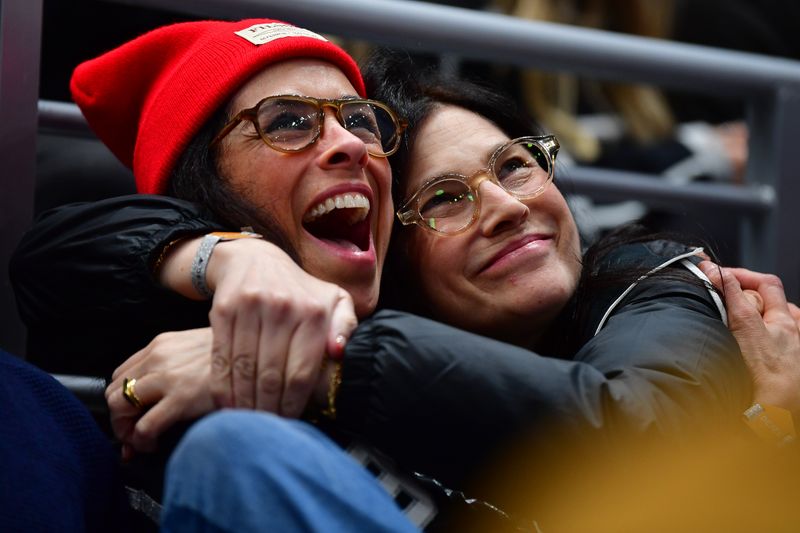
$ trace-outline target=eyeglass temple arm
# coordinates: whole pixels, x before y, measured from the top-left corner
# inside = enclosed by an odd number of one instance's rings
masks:
[[[403,208],[397,212],[397,216],[400,222],[404,225],[410,225],[414,223],[416,219],[416,214],[414,210],[410,208]]]
[[[209,146],[213,147],[217,144],[235,128],[241,121],[245,119],[249,119],[249,115],[247,115],[242,111],[232,118],[223,128],[211,142]]]
[[[560,144],[555,136],[548,136],[539,141],[544,149],[553,157],[557,154],[560,148]]]

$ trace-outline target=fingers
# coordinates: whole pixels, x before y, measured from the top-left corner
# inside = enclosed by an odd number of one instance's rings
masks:
[[[760,294],[756,291],[748,289],[743,290],[744,295],[753,307],[757,310],[760,315],[763,315],[764,311],[764,303],[763,299]]]
[[[709,279],[719,292],[724,290],[722,280],[721,266],[720,268],[716,263],[706,260],[700,262],[698,266]]]
[[[123,395],[123,378],[112,382],[107,388],[105,394],[110,413],[110,420],[113,433],[120,441],[126,442],[130,440],[136,422],[142,414],[143,408],[132,405]],[[152,405],[162,398],[161,389],[156,380],[145,378],[137,378],[133,391],[144,406]]]
[[[298,328],[289,345],[289,351],[286,363],[284,388],[280,401],[280,414],[287,417],[299,417],[305,409],[317,380],[322,362],[325,355],[326,337],[323,333],[329,328],[326,311],[321,308],[313,316],[309,316]]]
[[[216,290],[210,315],[213,333],[210,388],[217,406],[254,408],[291,416],[300,415],[319,372],[320,363],[326,351],[337,357],[343,353],[344,343],[357,323],[352,302],[348,293],[336,285],[321,281],[305,272],[282,251],[262,241],[244,242],[234,241],[218,247],[206,272]]]
[[[260,322],[257,314],[251,309],[245,308],[237,314],[234,324],[230,368],[231,384],[234,406],[242,408],[252,409],[255,405],[255,389],[257,366],[257,357],[260,341]]]
[[[784,323],[788,326],[790,320],[796,322],[791,313],[786,297],[784,288],[780,278],[774,275],[761,273],[741,268],[727,269],[736,276],[744,289],[756,291],[762,302],[762,315],[767,323]]]
[[[757,314],[760,322],[761,317],[756,305],[753,297],[748,297],[743,290],[737,278],[729,270],[723,269],[717,272],[721,277],[723,291],[729,314],[736,316],[754,317]]]
[[[326,352],[329,357],[335,359],[341,359],[347,341],[356,327],[358,323],[354,308],[353,302],[350,294],[339,288],[339,294],[335,302],[330,324],[326,345]]]
[[[300,416],[307,405],[318,384],[323,358],[341,359],[344,353],[345,344],[357,325],[357,320],[352,299],[348,292],[334,285],[327,285],[333,290],[332,299],[328,305],[306,315],[306,319],[298,328],[292,339],[286,365],[283,397],[281,403],[281,415],[291,417]],[[328,332],[323,337],[319,332]]]
[[[777,276],[757,272],[742,268],[721,268],[713,263],[705,261],[700,264],[700,267],[718,289],[722,290],[729,308],[732,304],[726,290],[732,286],[730,279],[726,285],[722,280],[722,275],[726,273],[736,280],[738,289],[733,288],[737,299],[741,289],[746,301],[763,316],[768,313],[786,313],[787,304],[782,283]]]
[[[740,283],[743,289],[757,290],[759,286],[770,278],[773,278],[779,281],[777,277],[770,274],[766,274],[739,267],[726,267],[726,269],[734,275]]]
[[[715,286],[719,288],[724,296],[729,319],[729,327],[734,332],[741,330],[749,330],[760,325],[763,326],[759,305],[760,296],[756,293],[743,291],[738,279],[730,270],[720,268],[711,262],[701,262],[700,267],[709,278]]]
[[[778,277],[738,268],[720,270],[713,263],[700,266],[712,280],[716,278],[717,286],[722,286],[728,310],[729,328],[739,344],[744,362],[748,369],[753,386],[753,397],[755,401],[785,408],[800,413],[800,331],[800,309],[795,305],[787,302],[783,285]]]
[[[357,324],[352,300],[349,294],[338,286],[314,279],[312,283],[303,285],[303,291],[270,291],[246,288],[237,292],[235,299],[214,304],[210,315],[214,332],[211,367],[211,389],[218,406],[252,408],[290,416],[299,416],[305,408],[319,372],[320,363],[328,348],[339,357],[347,338]]]
[[[215,304],[210,314],[210,320],[213,332],[213,336],[211,352],[211,373],[209,385],[210,391],[216,405],[222,408],[230,407],[234,405],[231,375],[231,359],[233,322],[227,318],[227,310]]]
[[[133,373],[129,372],[132,368],[138,366],[147,355],[149,346],[138,351],[119,366],[112,375],[112,381],[118,380],[120,378]]]
[[[106,389],[105,395],[108,406],[112,416],[138,416],[141,412],[141,408],[135,406],[123,396],[123,387],[124,377],[113,381]],[[154,384],[145,378],[137,378],[135,384],[132,390],[141,402],[143,406],[151,405],[160,399],[160,395],[158,389],[153,387]]]
[[[764,275],[762,278],[757,290],[763,299],[764,303],[764,319],[767,321],[789,317],[788,304],[782,282],[777,276],[769,275]]]
[[[259,343],[257,357],[258,365],[254,388],[251,389],[252,401],[256,409],[275,413],[279,413],[281,397],[284,385],[284,371],[291,337],[293,333],[289,325],[281,321],[276,321],[271,328],[267,326],[262,328]]]
[[[111,423],[113,432],[118,439],[133,450],[140,452],[152,452],[156,450],[159,437],[177,422],[192,414],[199,416],[214,406],[211,402],[198,402],[196,398],[189,398],[182,393],[183,389],[171,386],[171,380],[162,375],[149,375],[136,381],[136,391],[146,408],[134,408],[116,403],[111,412]],[[112,393],[112,399],[118,395]]]
[[[128,439],[125,440],[132,446],[134,450],[142,452],[154,452],[157,448],[158,438],[168,429],[181,419],[181,410],[175,403],[167,400],[157,403],[142,416],[136,420]]]
[[[799,330],[800,328],[800,308],[796,305],[792,303],[788,304],[790,314],[794,320]]]
[[[116,377],[104,392],[110,410],[112,431],[126,445],[123,449],[123,458],[130,457],[132,450],[149,451],[154,450],[159,436],[179,419],[199,416],[212,410],[214,406],[209,390],[210,372],[209,357],[211,342],[211,328],[164,333],[158,336],[144,349],[136,354],[116,371]],[[136,379],[129,391],[136,396],[141,406],[134,405],[122,394],[126,378]]]

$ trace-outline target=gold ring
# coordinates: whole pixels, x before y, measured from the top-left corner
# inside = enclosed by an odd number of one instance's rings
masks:
[[[136,408],[141,408],[143,405],[141,401],[134,391],[134,389],[136,382],[136,378],[125,378],[123,382],[123,388],[122,393],[125,399]]]

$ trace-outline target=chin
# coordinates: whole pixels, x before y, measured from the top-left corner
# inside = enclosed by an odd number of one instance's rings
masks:
[[[378,300],[378,291],[370,287],[352,288],[344,287],[350,294],[353,301],[356,316],[360,319],[370,315],[376,308]]]
[[[507,307],[516,313],[538,322],[543,317],[551,319],[558,315],[574,294],[576,284],[570,280],[562,283],[551,281],[545,284],[539,283],[524,289],[508,295],[513,302]]]

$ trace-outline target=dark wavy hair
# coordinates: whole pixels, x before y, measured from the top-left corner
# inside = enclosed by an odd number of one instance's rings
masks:
[[[503,91],[484,80],[469,80],[440,74],[435,68],[428,66],[418,67],[409,54],[380,48],[373,53],[363,70],[368,92],[372,98],[384,101],[404,117],[409,125],[400,148],[390,159],[393,172],[393,196],[396,204],[402,201],[403,185],[412,155],[411,151],[419,128],[439,106],[452,105],[474,112],[493,123],[511,138],[543,133],[541,127]],[[577,290],[552,329],[542,342],[551,355],[569,355],[586,340],[572,334],[582,328],[561,327],[557,325],[584,323],[588,320],[592,296],[608,287],[632,283],[648,270],[632,268],[608,270],[600,267],[607,255],[625,244],[658,240],[669,240],[688,245],[704,245],[681,236],[652,231],[640,225],[632,224],[617,228],[590,245],[584,242],[585,252],[581,258],[582,268]],[[432,316],[427,304],[414,289],[417,285],[411,274],[404,244],[403,227],[395,223],[382,281],[380,307],[397,308],[425,316]],[[659,276],[676,278],[697,285],[704,285],[695,275],[676,269],[664,269]]]

